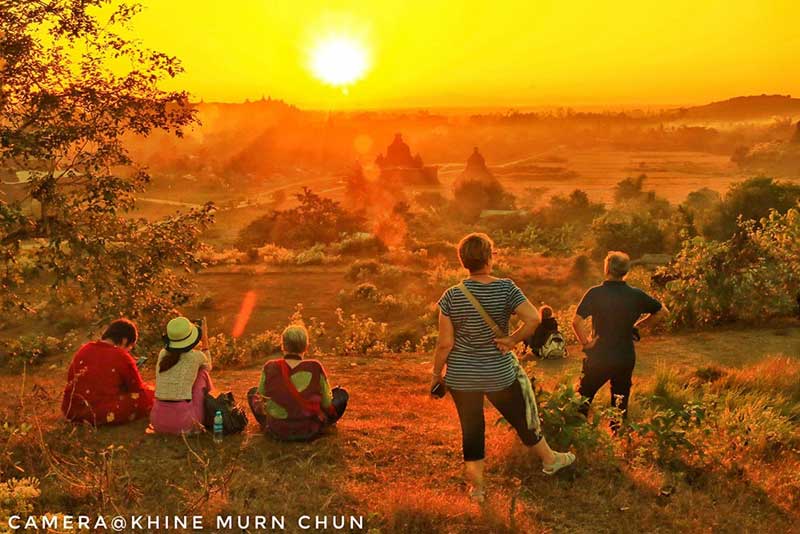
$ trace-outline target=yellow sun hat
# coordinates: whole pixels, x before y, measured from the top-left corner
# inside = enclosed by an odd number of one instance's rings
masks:
[[[166,328],[166,336],[164,336],[165,348],[170,349],[189,350],[199,343],[202,335],[201,331],[195,324],[185,317],[178,317],[169,321]]]

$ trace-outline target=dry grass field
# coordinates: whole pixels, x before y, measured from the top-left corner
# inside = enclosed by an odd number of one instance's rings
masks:
[[[53,359],[22,378],[17,374],[0,376],[2,418],[12,424],[31,424],[26,434],[11,438],[5,452],[13,452],[24,475],[40,477],[42,493],[36,510],[51,512],[125,514],[285,515],[287,532],[301,531],[295,521],[301,515],[363,515],[366,529],[374,533],[495,532],[737,532],[794,532],[800,516],[800,451],[779,445],[737,456],[733,442],[720,456],[722,462],[700,471],[689,462],[682,470],[669,472],[632,454],[622,438],[610,440],[602,424],[603,445],[587,448],[578,444],[578,464],[550,479],[504,426],[491,425],[497,416],[490,407],[487,412],[489,500],[481,507],[468,501],[460,474],[460,431],[451,399],[431,400],[427,394],[431,358],[426,353],[365,357],[321,356],[334,383],[348,388],[352,399],[346,415],[331,433],[310,444],[279,443],[258,434],[252,422],[244,435],[228,437],[217,447],[207,435],[182,438],[147,434],[145,421],[113,428],[74,427],[60,419],[56,410],[69,356]],[[646,338],[639,344],[639,362],[635,375],[631,420],[641,419],[643,399],[661,386],[685,391],[695,370],[712,366],[725,376],[721,383],[748,402],[767,390],[775,401],[791,399],[796,424],[800,402],[800,324],[788,323],[772,329],[721,331]],[[566,361],[542,362],[529,369],[546,391],[561,381],[574,382],[580,369],[577,348]],[[213,378],[217,389],[233,391],[239,400],[258,379],[258,365],[242,369],[214,371]],[[596,399],[599,406],[609,401],[606,390]],[[666,483],[672,486],[668,496],[661,492]],[[714,421],[714,433],[725,426]],[[144,377],[152,381],[152,369]]]

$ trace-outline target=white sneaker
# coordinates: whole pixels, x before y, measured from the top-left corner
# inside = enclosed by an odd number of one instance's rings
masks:
[[[571,452],[562,453],[560,452],[554,452],[555,460],[552,464],[547,465],[543,465],[542,472],[547,475],[553,475],[561,469],[570,465],[575,462],[576,456]]]

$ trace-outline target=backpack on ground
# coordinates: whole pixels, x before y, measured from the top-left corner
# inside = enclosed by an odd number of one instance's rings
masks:
[[[214,418],[217,411],[222,412],[223,422],[223,434],[228,435],[240,433],[244,430],[247,425],[248,421],[245,411],[235,400],[232,391],[224,392],[215,397],[206,389],[204,399],[204,406],[205,410],[204,419],[204,425],[209,431],[213,431],[214,422]]]
[[[538,350],[538,356],[543,359],[554,359],[565,358],[567,355],[567,346],[563,335],[559,332],[551,333],[542,347]]]

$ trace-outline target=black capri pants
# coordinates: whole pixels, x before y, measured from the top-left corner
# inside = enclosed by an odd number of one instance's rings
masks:
[[[484,395],[488,398],[491,403],[514,428],[522,441],[527,446],[535,446],[541,439],[541,435],[537,433],[535,429],[528,429],[526,417],[526,407],[520,384],[516,379],[509,387],[501,391],[491,392],[450,390],[458,413],[462,431],[463,456],[465,461],[477,461],[485,458],[485,438]]]

